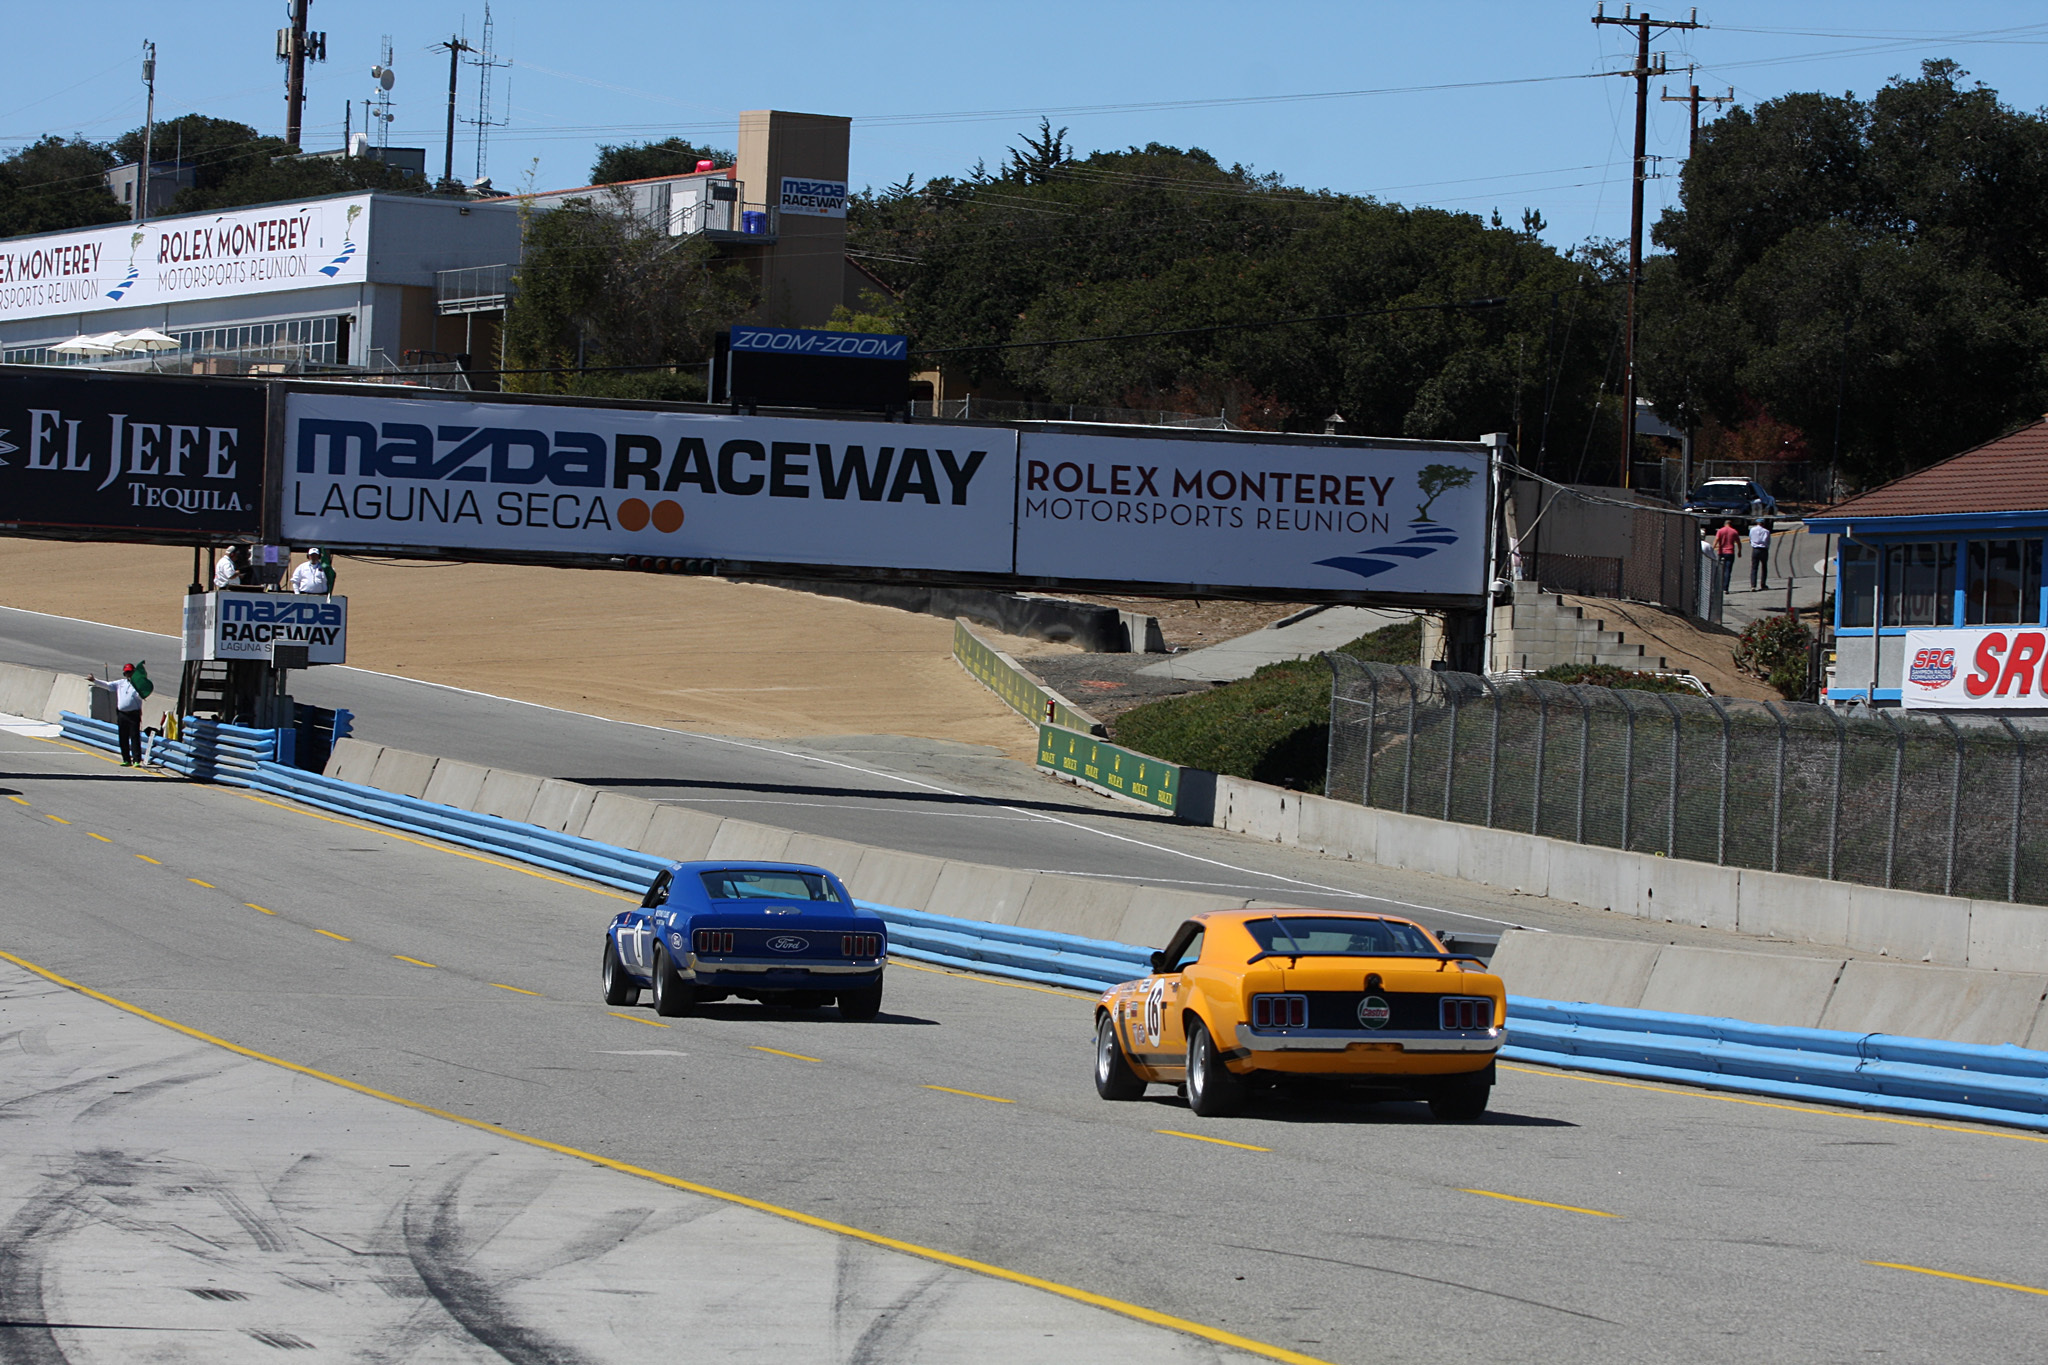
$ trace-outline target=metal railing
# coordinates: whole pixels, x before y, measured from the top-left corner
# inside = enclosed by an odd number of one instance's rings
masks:
[[[970,397],[933,401],[914,401],[911,405],[912,416],[954,420],[971,419],[1015,421],[1059,421],[1168,426],[1188,429],[1237,430],[1225,417],[1160,410],[1096,407],[1087,405],[974,398]]]
[[[443,315],[502,310],[507,306],[516,289],[515,273],[519,267],[512,262],[435,271],[436,300],[437,312]]]
[[[1835,708],[1513,680],[1370,663],[1330,653],[1334,675],[1326,794],[1384,809],[1695,861],[1957,896],[2048,904],[2048,729],[2003,718]]]

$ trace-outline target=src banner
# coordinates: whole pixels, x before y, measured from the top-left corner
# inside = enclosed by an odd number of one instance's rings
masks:
[[[45,369],[0,370],[0,523],[28,530],[143,534],[145,538],[200,543],[256,534],[259,529],[265,434],[265,396],[261,385],[219,380],[70,375]]]
[[[1017,572],[1024,576],[1436,595],[1479,594],[1485,588],[1486,452],[1483,447],[1344,446],[1027,432],[1022,438]]]
[[[2048,707],[2048,635],[2039,626],[2013,625],[2009,626],[1907,631],[1904,641],[1904,675],[1901,681],[1901,704],[1910,709],[2040,710]]]
[[[990,573],[1011,572],[1017,434],[1003,429],[444,401],[294,392],[288,397],[281,465],[281,537],[287,541],[332,546],[691,557],[761,562]]]

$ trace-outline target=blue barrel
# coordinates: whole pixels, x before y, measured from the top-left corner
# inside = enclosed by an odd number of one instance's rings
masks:
[[[765,235],[767,231],[767,215],[765,210],[742,210],[742,232],[746,234]]]

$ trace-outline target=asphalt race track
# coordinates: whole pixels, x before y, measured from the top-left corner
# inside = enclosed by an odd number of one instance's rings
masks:
[[[258,1358],[296,1343],[367,1359],[644,1360],[687,1356],[688,1323],[706,1321],[705,1359],[856,1360],[1061,1359],[1245,1359],[1215,1340],[1130,1321],[1148,1311],[1321,1361],[1782,1361],[2003,1359],[2040,1334],[2048,1305],[2048,1241],[2038,1233],[2048,1143],[2018,1131],[1921,1122],[1518,1067],[1504,1069],[1488,1122],[1440,1126],[1414,1104],[1265,1106],[1238,1120],[1199,1121],[1166,1089],[1127,1105],[1094,1096],[1087,997],[894,965],[882,1020],[866,1025],[733,1003],[673,1022],[597,999],[598,931],[620,899],[587,886],[236,792],[139,774],[58,742],[0,733],[0,982],[0,1169],[0,1362]],[[254,1052],[490,1126],[483,1131],[237,1055],[50,984],[23,963]],[[1047,1287],[1021,1309],[960,1266],[940,1278],[919,1247],[1103,1298],[1099,1317]],[[651,1177],[688,1182],[909,1245],[907,1256],[842,1233],[839,1257],[806,1239],[834,1234]],[[123,1291],[106,1276],[143,1242],[161,1248]],[[811,1269],[758,1287],[736,1269],[767,1262]],[[997,1344],[969,1341],[976,1319],[1006,1324]]]
[[[739,818],[885,848],[1011,867],[1058,871],[1308,904],[1374,904],[1442,928],[1491,933],[1511,924],[1589,932],[1584,913],[1447,879],[1371,868],[1187,824],[1047,778],[969,745],[888,737],[798,741],[742,740],[629,724],[348,668],[320,668],[292,676],[291,693],[305,703],[354,711],[358,738],[483,765],[576,781]],[[168,663],[179,656],[174,638],[0,607],[0,660],[83,673],[138,656]]]

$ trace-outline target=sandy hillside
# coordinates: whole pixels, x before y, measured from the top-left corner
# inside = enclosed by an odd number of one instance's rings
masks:
[[[337,557],[338,589],[350,600],[349,662],[354,666],[621,719],[748,737],[896,734],[990,745],[1019,758],[1031,754],[1032,729],[953,662],[950,621],[832,598],[713,579],[518,566],[442,565]],[[193,562],[190,549],[0,539],[0,605],[176,635]],[[1008,642],[1003,648],[1042,647],[1034,642]]]

